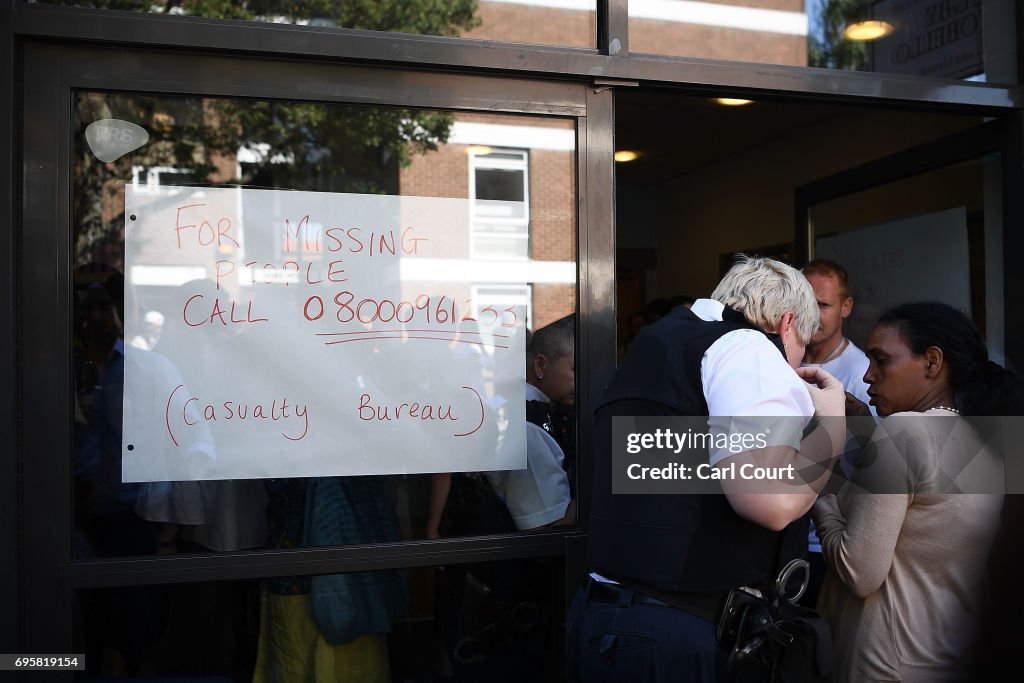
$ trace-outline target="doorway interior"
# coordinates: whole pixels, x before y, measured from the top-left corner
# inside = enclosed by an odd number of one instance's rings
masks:
[[[1002,238],[1001,185],[997,155],[979,145],[976,156],[951,164],[942,158],[943,141],[961,137],[985,123],[983,114],[760,98],[743,104],[723,105],[714,93],[682,94],[676,91],[638,88],[616,92],[616,151],[634,151],[636,159],[616,163],[616,266],[618,339],[620,355],[638,329],[684,299],[708,296],[737,253],[767,256],[801,267],[818,247],[819,255],[848,260],[855,297],[889,287],[897,298],[912,299],[921,287],[900,287],[910,279],[948,279],[949,272],[914,270],[922,255],[939,250],[961,268],[963,290],[955,303],[973,314],[980,325],[1000,316],[1002,287],[1000,254],[992,245]],[[877,174],[879,182],[860,180],[871,189],[860,192],[833,191],[812,207],[796,198],[801,189],[852,173],[857,168]],[[948,220],[953,239],[938,243],[927,238],[945,229]],[[1001,351],[1002,339],[989,339],[994,351]],[[898,245],[898,255],[883,245]]]

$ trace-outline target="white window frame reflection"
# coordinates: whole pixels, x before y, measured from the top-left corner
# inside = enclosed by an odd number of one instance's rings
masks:
[[[148,193],[156,193],[162,185],[160,181],[162,175],[186,175],[191,173],[189,170],[170,166],[154,166],[132,165],[132,184],[136,191]],[[142,183],[142,176],[145,172],[145,184]]]
[[[469,189],[471,218],[470,253],[472,259],[527,260],[529,256],[529,233],[530,211],[529,180],[529,151],[521,149],[495,148],[476,149],[469,147]],[[477,199],[477,171],[504,170],[522,172],[522,202]],[[509,215],[498,215],[503,208]],[[488,242],[502,247],[491,247]]]

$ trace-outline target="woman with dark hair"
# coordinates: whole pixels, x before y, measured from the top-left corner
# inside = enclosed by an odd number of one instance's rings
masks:
[[[890,335],[895,331],[913,356],[927,360],[929,350],[933,347],[949,372],[948,381],[942,384],[948,394],[939,397],[962,415],[975,416],[1003,416],[1024,414],[1024,395],[1019,377],[989,359],[986,346],[977,328],[969,318],[953,307],[940,303],[913,303],[897,307],[883,314],[871,334]],[[912,411],[922,407],[911,407]]]
[[[822,544],[827,571],[818,606],[832,626],[835,657],[834,679],[842,681],[961,680],[970,678],[975,641],[984,615],[989,584],[987,564],[1002,510],[1003,462],[979,434],[976,416],[1021,415],[1022,392],[1020,379],[990,360],[983,339],[973,323],[955,308],[937,302],[902,305],[884,314],[872,330],[865,349],[871,363],[864,377],[871,400],[882,420],[856,464],[853,476],[836,495],[821,496],[812,512]]]

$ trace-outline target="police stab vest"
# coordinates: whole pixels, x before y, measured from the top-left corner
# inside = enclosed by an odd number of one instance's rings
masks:
[[[756,329],[738,313],[726,306],[722,321],[705,321],[683,306],[643,329],[629,348],[597,407],[593,491],[587,559],[591,569],[607,577],[648,585],[662,591],[687,592],[715,592],[739,586],[763,586],[770,582],[785,563],[806,553],[808,522],[804,517],[777,533],[739,517],[723,495],[673,494],[612,494],[612,417],[617,416],[706,416],[709,412],[701,383],[701,361],[708,348],[722,336],[737,329]],[[766,335],[784,353],[777,335]]]
[[[569,482],[571,498],[576,499],[576,453],[575,414],[573,405],[562,406],[539,400],[526,400],[526,420],[542,429],[552,437],[562,451],[563,455],[562,467],[566,471]]]

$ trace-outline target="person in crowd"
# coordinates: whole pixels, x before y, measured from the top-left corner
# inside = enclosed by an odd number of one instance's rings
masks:
[[[728,649],[716,641],[716,621],[728,590],[742,586],[767,588],[780,567],[806,553],[807,516],[845,441],[845,398],[841,384],[821,368],[796,369],[820,321],[811,284],[795,269],[772,259],[743,257],[722,278],[709,299],[698,299],[691,308],[679,307],[641,332],[611,380],[597,408],[593,497],[588,548],[589,574],[573,599],[566,627],[566,651],[568,680],[637,681],[670,680],[705,681],[726,680]],[[612,494],[612,423],[615,416],[750,416],[776,424],[788,421],[773,444],[736,453],[712,448],[708,462],[719,472],[748,463],[787,465],[805,473],[807,485],[766,492],[723,481],[724,495],[681,494],[665,495]],[[821,418],[802,436],[813,415]]]
[[[432,475],[427,530],[428,537],[540,530],[576,522],[566,454],[574,451],[574,433],[566,419],[575,397],[574,364],[575,314],[570,314],[527,335],[526,347],[525,424],[517,425],[526,438],[509,439],[507,443],[526,446],[524,469],[491,472],[439,474]],[[550,607],[556,599],[552,592],[551,576],[558,570],[549,558],[525,558],[506,561],[451,565],[438,572],[436,624],[443,649],[441,672],[452,675],[456,680],[517,681],[541,678],[550,666],[549,625],[555,618]]]
[[[266,518],[267,490],[263,479],[210,479],[202,477],[191,477],[196,480],[171,481],[159,485],[167,494],[152,501],[145,495],[139,507],[140,515],[148,519],[181,525],[173,547],[182,550],[227,552],[263,546],[267,535]],[[201,396],[213,389],[218,380],[211,369],[217,366],[223,347],[233,348],[240,337],[220,324],[192,327],[180,314],[161,321],[159,334],[150,350],[170,361],[178,370],[189,395]],[[217,299],[216,283],[211,278],[196,278],[179,285],[173,299],[184,302],[199,294],[208,302]],[[149,311],[143,321],[143,329],[150,330],[149,321],[154,311]]]
[[[392,679],[387,634],[393,630],[395,622],[407,615],[409,604],[408,576],[400,570],[378,570],[329,575],[279,577],[265,580],[260,601],[260,627],[253,683],[304,683],[310,681],[330,681],[334,683],[389,683]],[[389,479],[379,476],[265,479],[269,494],[267,547],[278,549],[377,543],[399,540],[399,531]]]
[[[657,297],[647,302],[643,309],[643,314],[645,325],[652,324],[669,313],[671,310],[671,305],[668,298],[664,297]]]
[[[430,540],[445,537],[514,532],[516,527],[504,502],[500,500],[484,471],[465,471],[461,472],[437,472],[429,475],[429,489],[424,534]],[[486,385],[493,383],[493,396],[483,399],[493,410],[487,410],[484,422],[475,438],[480,438],[497,450],[507,441],[502,432],[522,428],[520,424],[508,425],[504,430],[498,425],[503,419],[508,395],[516,392],[520,385],[514,376],[505,377],[492,365],[495,361],[479,347],[480,329],[476,322],[464,321],[459,326],[459,335],[465,334],[472,342],[468,344],[453,343],[441,349],[447,356],[442,364],[441,360],[429,366],[423,363],[423,368],[445,365],[459,373],[457,379],[449,376],[445,381],[456,386],[478,387],[482,395],[487,395]],[[433,378],[427,373],[419,380],[428,394]],[[529,331],[522,327],[513,332],[525,336],[524,346],[528,348]],[[515,348],[515,343],[509,342],[510,347]]]
[[[971,670],[971,654],[987,592],[986,566],[1002,510],[1003,462],[986,444],[971,416],[1019,415],[1024,405],[1020,379],[989,360],[984,340],[970,319],[952,307],[937,302],[901,305],[884,314],[873,328],[866,344],[870,365],[864,376],[871,402],[883,418],[857,462],[852,478],[837,494],[823,495],[812,510],[828,568],[817,607],[832,627],[835,659],[834,676],[837,681],[919,680],[968,680]]]
[[[574,402],[575,388],[574,372],[575,364],[575,315],[571,314],[533,332],[527,350],[526,389],[526,432],[527,468],[489,473],[488,478],[507,506],[517,529],[528,530],[555,524],[572,524],[575,520],[575,507],[572,503],[569,471],[573,470],[572,463],[567,463],[560,439],[568,448],[570,433],[554,409],[556,405],[570,405]]]
[[[617,354],[617,360],[620,361],[628,348],[644,326],[652,324],[678,306],[690,307],[696,299],[688,295],[676,295],[669,298],[659,297],[652,299],[642,308],[632,313],[624,325]]]
[[[687,295],[675,295],[668,300],[668,302],[671,310],[679,306],[683,306],[690,308],[696,300],[694,297]]]
[[[150,310],[144,315],[141,332],[133,337],[130,342],[131,346],[144,350],[153,350],[161,334],[165,320],[164,315],[158,311],[154,310]]]
[[[821,326],[808,342],[802,363],[806,366],[820,366],[834,376],[844,385],[846,392],[866,406],[870,402],[863,376],[869,364],[865,353],[843,334],[843,322],[852,314],[854,299],[850,294],[849,277],[844,267],[835,261],[824,259],[817,259],[809,262],[803,267],[802,272],[812,287],[818,304]]]
[[[843,334],[843,322],[852,314],[854,299],[850,294],[849,277],[844,267],[835,261],[818,258],[807,263],[801,270],[813,288],[820,315],[820,327],[807,344],[801,367],[822,367],[842,383],[847,393],[847,415],[860,420],[869,415],[874,416],[874,411],[868,405],[867,385],[862,378],[869,365],[865,353]],[[819,540],[812,523],[808,541],[808,559],[810,563],[810,583],[801,601],[808,606],[815,605],[824,573],[824,567]],[[860,452],[860,443],[851,431],[847,439],[847,445],[840,463],[845,475],[852,471],[853,461]],[[848,427],[854,426],[855,420],[849,420]]]
[[[155,379],[175,371],[166,363],[152,362],[146,352],[126,349],[124,342],[125,281],[122,274],[112,269],[103,281],[84,288],[80,321],[76,331],[82,351],[83,366],[91,369],[80,374],[92,380],[76,390],[75,465],[76,550],[85,556],[146,556],[163,553],[174,528],[141,519],[135,508],[143,483],[122,481],[123,426],[127,414],[151,404]],[[84,610],[98,627],[90,629],[85,649],[89,656],[118,673],[130,676],[141,675],[152,662],[169,616],[170,607],[167,589],[162,586],[127,586],[102,589],[83,598]]]
[[[629,347],[646,323],[643,308],[634,312],[623,322],[617,352],[617,362],[621,361]]]

